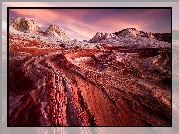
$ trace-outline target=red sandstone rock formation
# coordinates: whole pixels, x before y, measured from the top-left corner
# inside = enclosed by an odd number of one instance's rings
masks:
[[[124,36],[122,37],[129,36],[138,36],[150,38],[155,39],[161,41],[163,41],[171,43],[171,34],[169,33],[151,33],[151,32],[149,33],[141,31],[136,30],[138,29],[132,28],[126,28],[128,29],[124,29],[118,32],[113,33],[118,36]]]
[[[10,28],[10,29],[14,29],[21,32],[33,34],[32,35],[34,34],[42,36],[54,36],[61,37],[62,40],[67,40],[69,39],[67,35],[63,29],[59,27],[54,25],[50,25],[47,30],[43,32],[39,27],[36,21],[35,22],[33,18],[23,18],[19,17],[11,19],[10,20],[9,24]]]
[[[37,34],[43,31],[38,27],[36,20],[35,22],[32,18],[24,18],[18,17],[16,18],[11,19],[9,23],[10,27],[12,27],[16,30],[24,32],[33,34]]]
[[[61,28],[57,26],[53,25],[50,25],[46,31],[43,33],[48,36],[48,35],[52,35],[59,36],[64,40],[70,39],[67,37],[67,36],[66,32]]]
[[[71,41],[63,42],[64,44],[60,45],[61,41],[57,42],[56,40],[49,42],[43,38],[34,36],[30,36],[26,34],[15,33],[11,32],[9,37],[10,41],[9,56],[9,97],[9,126],[171,126],[171,48],[146,48],[114,47],[107,44],[101,44],[97,43],[98,47],[86,48],[82,44],[78,45],[79,42]],[[58,33],[53,25],[46,31],[52,31]],[[73,44],[68,49],[67,44]]]

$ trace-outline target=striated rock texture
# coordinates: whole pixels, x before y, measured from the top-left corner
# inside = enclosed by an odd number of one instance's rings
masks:
[[[131,36],[138,36],[150,38],[155,39],[161,41],[163,41],[171,43],[171,37],[172,39],[171,34],[172,33],[151,33],[151,32],[149,33],[141,31],[139,31],[134,28],[126,28],[128,29],[124,29],[118,32],[113,33],[118,36],[124,36],[122,37]]]
[[[106,40],[110,38],[112,38],[116,39],[117,37],[115,34],[111,33],[97,32],[95,36],[91,39],[88,41],[92,43],[101,41],[102,40]]]
[[[120,40],[118,39],[122,40],[124,38],[122,37],[131,39],[134,38],[139,38],[139,41],[141,36],[141,39],[149,38],[150,39],[155,39],[157,43],[157,41],[162,41],[171,43],[171,33],[149,33],[141,31],[139,31],[134,28],[126,28],[128,29],[124,29],[118,32],[112,33],[97,32],[95,36],[91,39],[88,41],[92,43],[103,41],[101,40],[110,40],[108,41],[113,40],[113,41],[116,40]],[[143,38],[144,37],[146,38]]]
[[[35,22],[32,18],[26,18],[16,17],[18,18],[14,18],[10,20],[9,25],[9,26],[14,28],[16,30],[32,34],[37,34],[43,31],[38,27],[36,20]]]
[[[59,27],[54,25],[50,25],[46,31],[45,30],[44,35],[48,35],[46,36],[50,35],[59,36],[64,40],[65,40],[69,39],[66,33],[63,29]]]
[[[9,68],[8,72],[9,78],[9,106],[9,126],[172,126],[171,107],[171,46],[169,44],[155,47],[125,47],[114,46],[103,43],[98,43],[94,44],[85,42],[81,43],[75,40],[71,40],[67,41],[57,40],[55,36],[49,42],[46,37],[34,36],[24,33],[20,33],[12,30],[9,35],[10,39],[9,43]],[[105,40],[111,38],[119,38],[112,34],[102,34],[98,33],[97,35]],[[50,26],[49,31],[56,31],[54,26]],[[124,37],[120,39],[130,40],[131,38]],[[142,42],[141,38],[135,38]],[[164,42],[159,42],[162,44],[167,44]],[[150,46],[152,42],[148,42]],[[89,47],[90,45],[95,47]]]
[[[32,18],[24,18],[18,17],[16,18],[10,19],[10,20],[9,24],[10,28],[11,31],[15,30],[26,33],[33,34],[31,35],[47,36],[51,37],[52,36],[58,37],[62,40],[69,40],[69,38],[64,30],[60,27],[54,25],[50,25],[46,31],[42,31],[39,27],[36,21]]]
[[[125,36],[123,37],[128,36],[136,36],[142,34],[142,33],[145,34],[144,32],[141,32],[137,30],[134,28],[126,28],[128,29],[124,29],[118,32],[113,33],[118,36]]]
[[[171,34],[169,33],[162,33],[164,34],[156,33],[148,33],[136,30],[135,28],[126,28],[128,29],[124,29],[118,32],[112,33],[105,33],[97,32],[95,36],[91,39],[90,38],[89,43],[96,43],[105,44],[108,46],[118,47],[135,48],[171,48]]]

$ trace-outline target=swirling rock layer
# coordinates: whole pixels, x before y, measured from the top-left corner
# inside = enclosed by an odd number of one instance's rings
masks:
[[[14,35],[10,33],[9,70],[9,125],[12,126],[171,126],[171,49],[160,48],[136,49],[113,47],[103,45],[103,49],[91,49],[71,48],[67,50],[63,49],[63,47],[46,47],[45,50],[42,46],[48,45],[48,43],[41,42],[37,40],[32,41],[25,38],[18,38]],[[24,42],[29,45],[24,46]],[[38,48],[36,44],[42,47]]]

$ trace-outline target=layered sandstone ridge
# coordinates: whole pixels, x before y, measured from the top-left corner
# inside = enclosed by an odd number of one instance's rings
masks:
[[[36,21],[35,21],[31,18],[26,18],[16,17],[18,18],[14,18],[9,21],[10,28],[11,27],[12,27],[16,30],[27,33],[36,34],[40,33],[41,32],[43,31],[41,30],[40,30],[39,26],[38,26]]]
[[[65,40],[69,39],[65,31],[60,27],[54,25],[50,25],[46,31],[45,30],[44,35],[50,36],[54,36],[53,35],[58,37],[58,36],[62,38],[64,40]]]
[[[126,28],[128,29],[124,29],[118,32],[113,33],[118,36],[124,36],[122,37],[133,36],[137,36],[150,38],[155,39],[157,40],[171,43],[171,38],[172,38],[170,33],[153,33],[149,32],[149,33],[142,31],[140,31],[134,28]]]
[[[104,43],[113,44],[117,44],[117,46],[137,47],[170,47],[171,45],[171,34],[169,33],[149,33],[137,30],[134,28],[126,28],[128,29],[124,29],[118,32],[110,33],[101,32],[97,32],[93,38],[88,41],[91,43]]]
[[[56,26],[52,24],[49,26],[47,30],[43,31],[41,30],[36,21],[32,18],[24,18],[19,17],[11,19],[9,23],[10,29],[14,29],[21,32],[28,33],[32,34],[32,35],[49,36],[55,36],[61,38],[63,40],[68,40],[69,38],[64,30],[60,27]]]
[[[136,31],[126,36],[121,36],[111,33],[98,33],[99,41],[93,43],[74,40],[64,40],[58,37],[63,35],[63,30],[59,27],[52,25],[45,31],[39,34],[38,29],[35,35],[27,30],[23,31],[14,30],[10,29],[9,38],[9,67],[8,71],[9,81],[8,86],[9,98],[9,120],[8,124],[11,126],[81,126],[171,126],[172,121],[171,110],[171,64],[172,60],[171,55],[171,43],[169,43],[150,38],[138,36]],[[179,64],[176,60],[174,64]]]

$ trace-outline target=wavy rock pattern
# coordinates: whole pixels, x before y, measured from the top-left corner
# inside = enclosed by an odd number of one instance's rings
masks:
[[[150,49],[155,54],[145,55],[145,57],[141,51],[147,51],[145,50],[130,50],[126,51],[122,50],[106,50],[102,51],[98,50],[87,50],[72,52],[66,52],[54,51],[49,54],[45,53],[37,56],[26,52],[16,52],[10,56],[10,75],[9,110],[10,126],[170,126],[171,124],[171,90],[170,92],[171,87],[170,83],[171,73],[169,66],[170,60],[170,50],[159,50],[161,51]],[[162,61],[166,61],[163,63],[165,68],[157,66]],[[164,58],[160,61],[160,57]]]
[[[2,29],[3,29],[2,34],[2,101],[2,133],[10,134],[19,133],[25,133],[30,134],[35,133],[33,134],[49,133],[53,134],[60,133],[64,134],[73,133],[84,133],[95,134],[93,133],[105,134],[112,133],[110,134],[117,133],[122,133],[129,134],[134,133],[132,134],[145,133],[166,133],[178,134],[179,114],[179,101],[178,97],[179,93],[178,90],[179,84],[178,86],[179,80],[179,73],[178,68],[179,62],[179,50],[178,45],[179,47],[179,40],[178,42],[179,36],[175,33],[176,29],[172,31],[172,38],[177,40],[172,40],[172,92],[172,127],[142,127],[144,128],[138,127],[87,127],[29,127],[31,128],[23,127],[15,127],[17,128],[11,127],[7,127],[7,113],[8,115],[7,106],[7,32],[6,34],[7,29],[6,16],[8,15],[3,15],[2,24],[3,22]],[[85,59],[89,59],[91,58],[87,58]],[[19,60],[15,60],[13,61],[17,61]],[[12,96],[15,97],[17,96]]]
[[[118,37],[113,34],[97,33],[94,39],[95,43],[85,42],[80,42],[76,40],[69,40],[64,31],[58,27],[51,25],[47,31],[50,37],[43,37],[39,34],[35,35],[30,32],[35,27],[27,27],[31,29],[26,29],[28,33],[24,33],[21,28],[10,29],[9,39],[9,91],[8,89],[9,99],[9,126],[171,126],[171,52],[170,43],[139,37]],[[107,44],[116,38],[119,44],[116,46]],[[75,133],[84,132],[88,133],[92,130],[82,128]],[[64,129],[57,129],[58,132],[69,133]],[[63,36],[66,41],[61,40],[56,34]],[[103,40],[103,43],[97,43],[95,39]],[[98,129],[95,130],[103,133],[103,129]],[[132,35],[138,32],[129,31]],[[132,43],[136,43],[139,47],[135,47]],[[5,39],[5,33],[3,33],[3,39]],[[173,63],[178,64],[175,60]],[[148,46],[144,43],[148,42]]]

